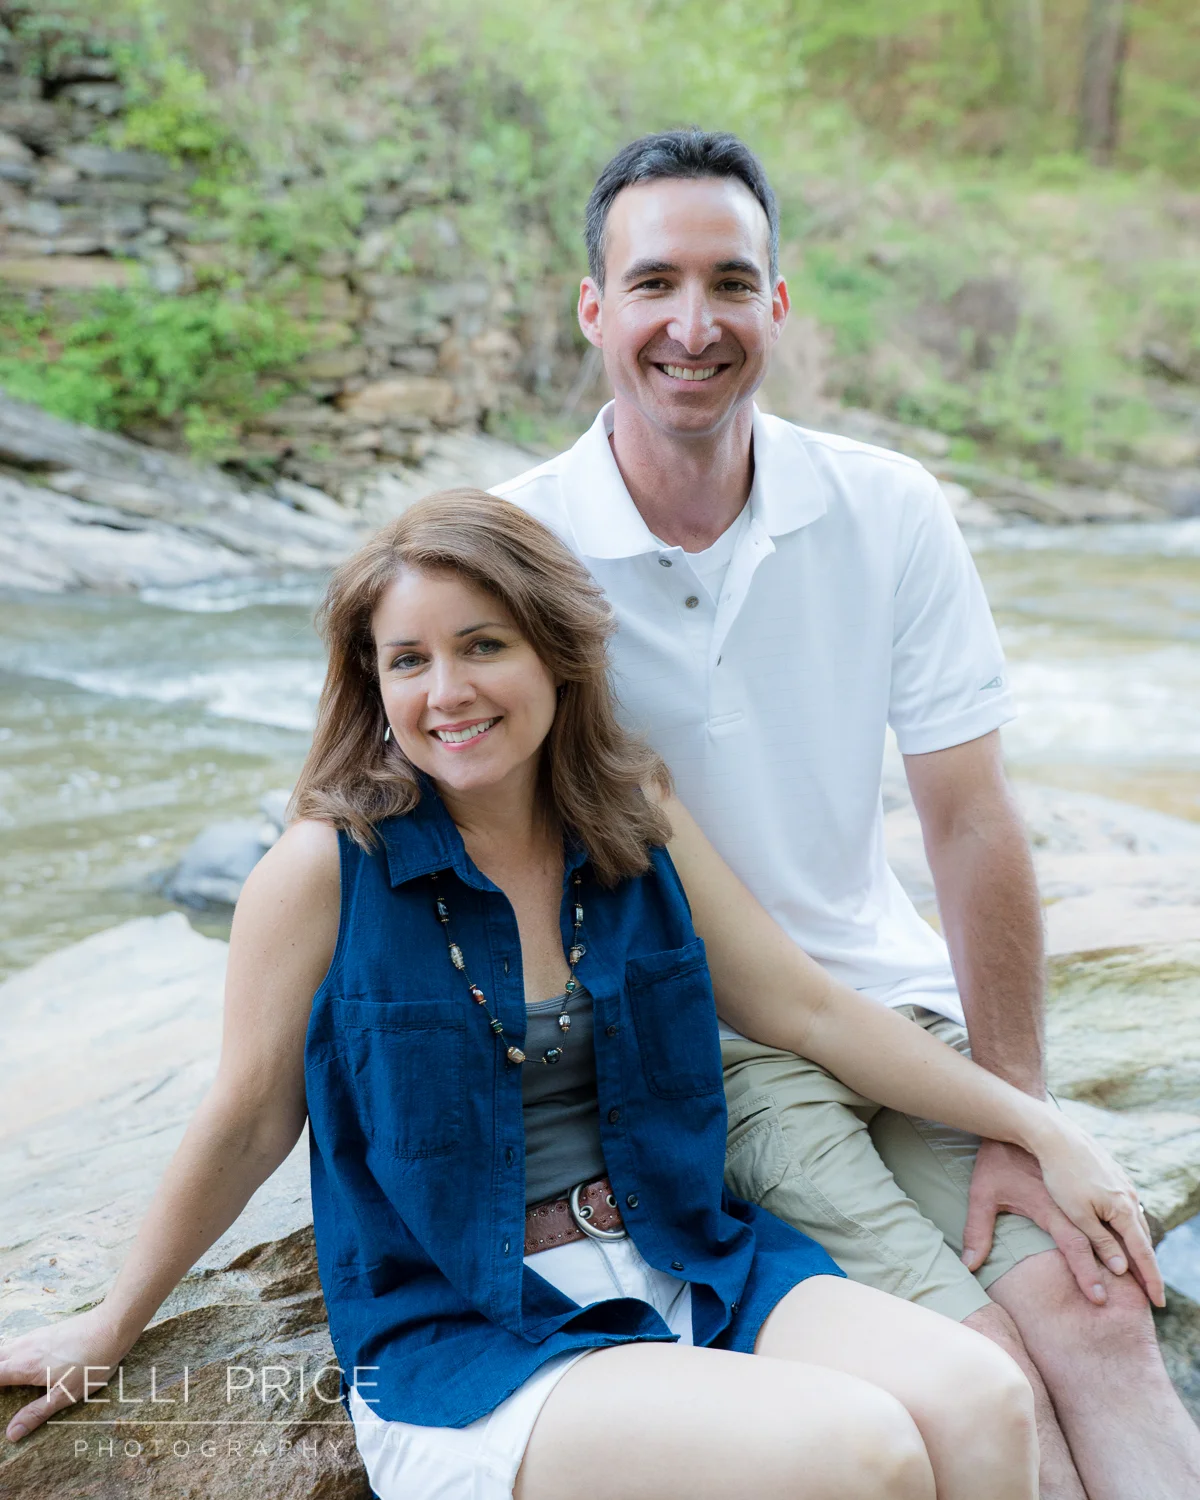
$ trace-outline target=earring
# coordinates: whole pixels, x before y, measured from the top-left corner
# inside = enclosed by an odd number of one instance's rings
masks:
[[[383,738],[385,744],[391,740],[392,735],[390,723],[389,723],[385,731]]]

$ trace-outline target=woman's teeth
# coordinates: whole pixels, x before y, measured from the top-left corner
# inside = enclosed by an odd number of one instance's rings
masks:
[[[497,722],[496,717],[461,730],[434,730],[433,733],[441,742],[454,744],[461,743],[477,737],[489,729]]]
[[[720,368],[716,365],[699,369],[678,366],[664,365],[663,367],[668,376],[674,378],[695,381],[702,381],[714,377]]]

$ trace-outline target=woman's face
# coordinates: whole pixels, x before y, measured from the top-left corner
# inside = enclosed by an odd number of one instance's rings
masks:
[[[452,573],[429,573],[406,567],[382,595],[371,619],[382,699],[395,741],[414,766],[430,775],[444,790],[468,794],[534,778],[540,753],[557,707],[556,681],[497,599]]]

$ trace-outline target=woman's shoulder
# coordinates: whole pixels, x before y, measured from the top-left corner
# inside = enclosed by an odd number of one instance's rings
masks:
[[[340,883],[339,833],[333,825],[317,819],[301,819],[291,824],[251,871],[238,902],[238,908],[281,906],[292,911],[327,908],[331,897],[336,905]]]

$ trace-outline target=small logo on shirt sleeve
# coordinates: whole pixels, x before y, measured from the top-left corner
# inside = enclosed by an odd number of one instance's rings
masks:
[[[1004,680],[1002,675],[997,675],[984,685],[979,691],[984,692],[1001,688],[1004,686]]]

